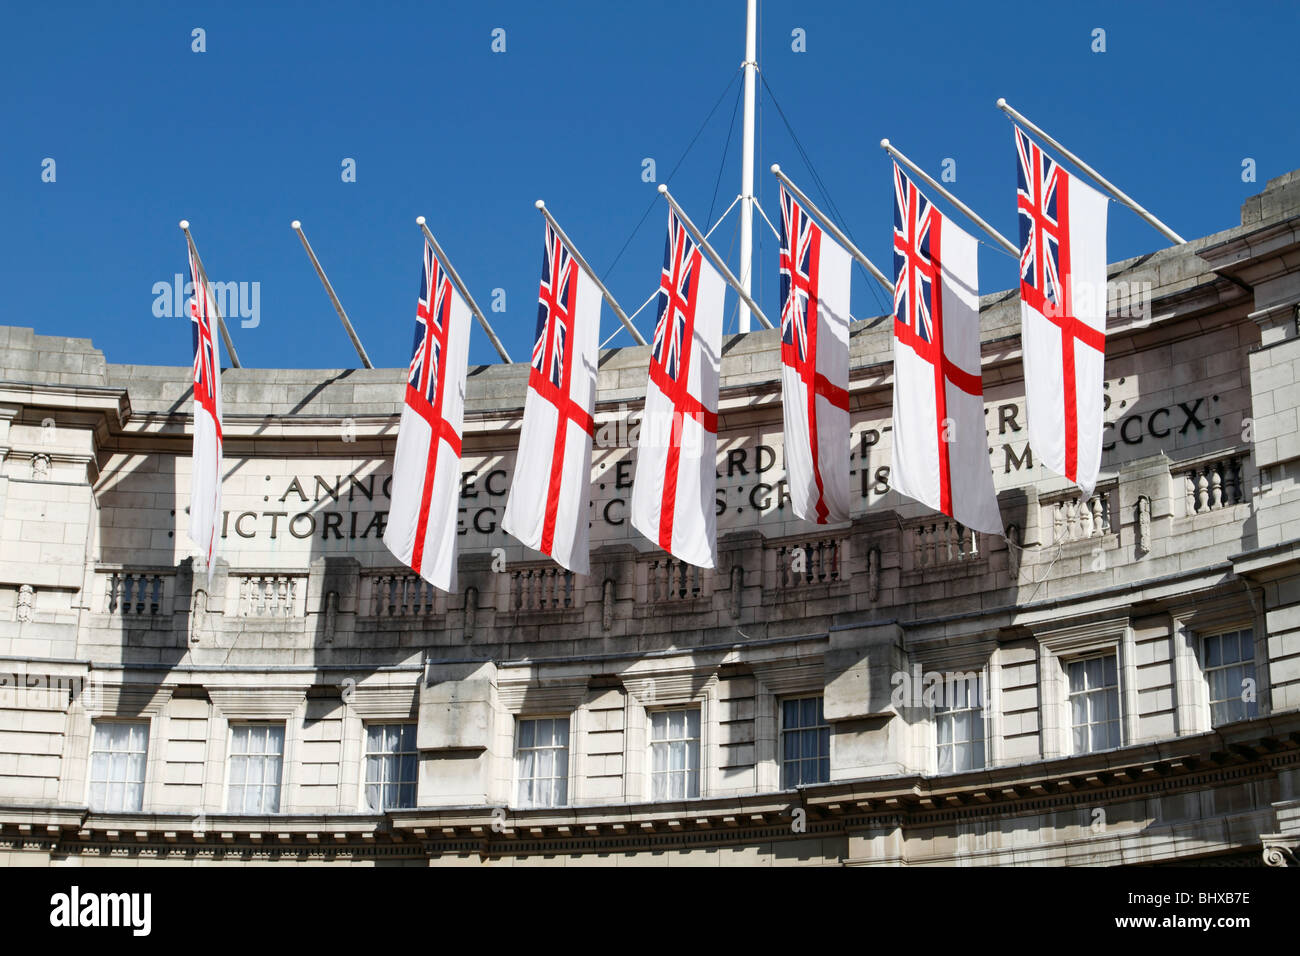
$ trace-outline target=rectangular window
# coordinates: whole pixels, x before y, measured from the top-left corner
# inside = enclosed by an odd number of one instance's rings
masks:
[[[1067,665],[1069,684],[1069,702],[1073,732],[1074,753],[1084,753],[1121,747],[1121,733],[1117,659],[1116,653],[1070,661]]]
[[[374,811],[415,807],[418,760],[416,748],[416,723],[398,723],[394,724],[366,724],[365,768],[365,794],[367,807]]]
[[[939,773],[951,773],[985,768],[985,733],[982,688],[982,675],[970,673],[963,679],[950,680],[944,683],[943,703],[935,707],[938,767]]]
[[[697,708],[653,712],[650,714],[651,736],[651,764],[652,800],[668,800],[700,797],[700,712]]]
[[[285,729],[283,724],[238,724],[231,727],[230,779],[228,795],[228,812],[251,814],[274,813],[279,812]]]
[[[518,805],[522,807],[554,807],[567,805],[569,730],[569,717],[519,720],[516,750],[516,774],[518,782]]]
[[[1248,628],[1204,638],[1202,665],[1208,687],[1212,725],[1216,726],[1257,716],[1258,710],[1255,694],[1255,660],[1253,631]]]
[[[783,700],[782,705],[781,739],[782,789],[791,789],[804,785],[829,781],[829,727],[823,718],[823,696]]]
[[[149,726],[144,722],[134,723],[106,721],[95,722],[91,755],[89,804],[92,810],[114,812],[136,812],[142,810]]]

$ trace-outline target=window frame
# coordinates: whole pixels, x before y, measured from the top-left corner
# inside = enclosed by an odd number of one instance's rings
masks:
[[[1126,724],[1127,710],[1124,699],[1124,685],[1121,649],[1117,646],[1067,656],[1060,659],[1064,680],[1064,699],[1066,718],[1064,726],[1069,756],[1079,756],[1100,753],[1123,748],[1127,743]],[[1076,694],[1070,689],[1070,667],[1076,664],[1084,665],[1091,660],[1103,661],[1113,657],[1115,662],[1115,682],[1113,686],[1116,711],[1114,718],[1107,720],[1106,724],[1113,723],[1117,726],[1119,740],[1116,745],[1095,749],[1078,750],[1074,743],[1075,732],[1080,726],[1093,727],[1101,722],[1091,721],[1083,725],[1075,725],[1071,700]],[[1087,688],[1078,694],[1083,696],[1110,692],[1111,685],[1105,684],[1097,688]]]
[[[706,791],[705,709],[702,702],[693,701],[645,709],[645,777],[646,801],[656,803],[665,803],[677,801],[702,799]],[[655,771],[653,756],[655,744],[669,744],[678,739],[685,741],[696,740],[698,754],[698,765],[695,770],[697,787],[697,796],[670,797],[656,798],[654,794],[654,781],[657,774],[689,773],[686,771]],[[671,738],[657,742],[653,737],[654,715],[674,713],[696,713],[698,717],[698,737]]]
[[[1212,731],[1238,722],[1257,718],[1266,714],[1263,698],[1257,629],[1252,621],[1243,621],[1238,623],[1229,623],[1192,631],[1195,647],[1195,661],[1200,673],[1201,697],[1207,728]],[[1219,724],[1215,722],[1214,712],[1215,704],[1210,686],[1210,675],[1212,671],[1225,670],[1229,667],[1245,665],[1248,661],[1255,684],[1256,695],[1253,704],[1255,712],[1239,719]],[[1249,635],[1250,657],[1241,659],[1234,664],[1207,667],[1208,655],[1205,644],[1212,639],[1221,639],[1230,635],[1237,635],[1240,640],[1242,634]]]
[[[90,735],[86,758],[85,785],[85,803],[92,813],[112,814],[145,812],[149,804],[150,776],[149,770],[152,759],[152,748],[154,744],[154,730],[152,716],[142,715],[138,718],[116,717],[112,716],[94,717],[90,718]],[[144,769],[141,781],[141,807],[137,810],[95,808],[90,804],[93,784],[93,769],[96,731],[98,726],[107,724],[122,725],[143,725],[145,729]]]
[[[776,722],[777,736],[776,746],[777,784],[780,791],[786,792],[804,787],[829,783],[831,779],[830,757],[831,725],[825,718],[825,690],[820,693],[794,693],[778,697],[776,701],[777,718]],[[827,765],[826,779],[808,783],[801,782],[792,787],[785,787],[786,745],[786,734],[811,729],[826,730],[826,749],[825,758]],[[809,727],[787,728],[785,722],[785,703],[790,702],[800,702],[806,700],[821,700],[822,723]],[[798,762],[804,761],[802,755]],[[819,754],[818,761],[822,759]]]
[[[381,814],[396,810],[406,810],[419,808],[419,779],[420,775],[419,758],[419,750],[416,744],[418,729],[418,721],[382,718],[367,719],[361,718],[358,807],[363,812]],[[413,803],[408,807],[398,806],[373,808],[368,804],[366,792],[369,785],[367,778],[367,763],[372,754],[368,749],[368,736],[370,727],[392,727],[394,726],[409,727],[411,731],[411,751],[400,751],[396,754],[382,753],[384,757],[398,756],[400,766],[400,756],[409,753],[415,757],[415,777],[410,783],[414,786]],[[404,784],[399,780],[394,784],[400,789]],[[382,780],[379,785],[382,793],[385,784]],[[380,752],[375,752],[374,756],[381,756]]]
[[[223,802],[224,812],[231,815],[248,816],[275,815],[284,813],[288,783],[289,720],[236,719],[227,721],[226,734],[226,745]],[[275,810],[261,810],[251,813],[241,808],[237,810],[231,809],[230,795],[233,760],[236,756],[269,756],[264,753],[255,755],[234,753],[233,746],[235,732],[240,729],[251,727],[281,728],[282,734],[279,758],[278,805]],[[265,782],[259,786],[266,788]],[[242,787],[248,784],[237,784]]]
[[[576,723],[573,712],[562,713],[515,714],[510,758],[512,767],[511,780],[510,806],[516,809],[533,810],[559,809],[574,806],[575,746]],[[521,777],[520,772],[520,740],[522,725],[526,722],[533,722],[547,720],[564,720],[569,724],[565,747],[539,748],[535,746],[527,749],[536,751],[541,749],[564,750],[566,755],[565,775],[544,778],[532,777],[534,781],[539,779],[564,780],[565,790],[565,800],[560,803],[541,805],[534,803],[524,804],[519,802]]]
[[[933,765],[935,775],[948,775],[988,770],[993,765],[991,740],[993,727],[991,721],[992,698],[989,680],[989,666],[987,664],[969,671],[976,674],[979,685],[978,706],[957,709],[937,706],[930,710],[930,721],[933,737]],[[939,738],[939,719],[941,715],[973,711],[980,713],[979,724],[981,735],[983,760],[981,766],[960,770],[941,770],[939,755],[941,744]],[[940,673],[966,673],[952,667]],[[948,746],[957,747],[956,742],[950,742]]]

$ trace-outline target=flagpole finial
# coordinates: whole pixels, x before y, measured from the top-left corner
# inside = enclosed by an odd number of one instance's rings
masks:
[[[667,193],[667,188],[668,190],[667,184],[660,183],[658,187],[658,191],[661,195]]]
[[[995,105],[1000,109],[1005,108],[1007,102],[1005,98],[999,97],[997,100]]]
[[[179,227],[184,231],[189,229],[189,225],[190,225],[188,220],[182,219],[179,223]]]
[[[880,140],[880,145],[882,149],[888,150],[890,146],[890,142],[887,138]]]
[[[771,164],[770,171],[774,174],[780,173],[780,168],[779,164]]]
[[[425,216],[417,216],[416,220],[417,226],[424,226],[426,222]]]
[[[291,228],[296,231],[301,231],[301,222],[295,219],[291,223]]]
[[[545,208],[545,202],[541,199],[537,199],[534,204],[536,209],[541,210]]]

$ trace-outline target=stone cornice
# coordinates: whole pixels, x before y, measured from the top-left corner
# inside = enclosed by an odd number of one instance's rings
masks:
[[[272,859],[397,856],[425,859],[446,855],[511,856],[678,849],[907,830],[1029,814],[1058,813],[1186,791],[1268,780],[1300,766],[1300,713],[1293,712],[1241,722],[1213,732],[1109,751],[945,776],[911,775],[830,783],[784,792],[683,801],[519,810],[485,805],[391,811],[386,814],[292,814],[250,817],[227,814],[91,813],[83,807],[0,806],[0,845],[62,853],[113,856],[259,857]],[[1296,838],[1274,835],[1266,847]],[[792,826],[802,810],[802,830]]]

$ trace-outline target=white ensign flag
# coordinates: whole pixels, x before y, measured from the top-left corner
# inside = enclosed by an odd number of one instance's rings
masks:
[[[848,345],[851,255],[824,233],[798,202],[781,187],[782,231],[780,266],[782,300],[781,335],[785,461],[792,508],[800,518],[822,524],[849,520],[849,458],[850,430],[848,392],[849,349]]]
[[[631,522],[642,534],[679,559],[705,569],[716,566],[715,516],[717,419],[722,320],[725,287],[723,278],[706,261],[675,214],[671,210],[659,299],[659,312],[651,353],[645,410],[640,427],[631,509]]]
[[[394,461],[391,500],[384,542],[396,557],[436,587],[448,592],[456,589],[456,549],[462,425],[471,311],[426,241],[412,357],[409,369]]]
[[[192,327],[193,363],[194,429],[188,535],[204,556],[209,584],[212,578],[217,551],[221,513],[222,449],[223,445],[220,353],[213,327],[218,320],[216,305],[199,268],[195,249],[187,237],[187,245],[193,294],[190,303]]]
[[[593,419],[598,357],[601,292],[591,278],[547,223],[536,333],[515,472],[501,526],[525,545],[548,555],[569,571],[586,575],[589,570],[589,522]]]
[[[1067,173],[1017,126],[1015,130],[1018,178],[1017,198],[1021,243],[1020,278],[1023,358],[1030,444],[1039,462],[1091,493],[1099,471],[1103,439],[1105,329],[1107,312],[1106,197]]]
[[[982,389],[976,240],[942,216],[895,163],[894,258],[897,274],[895,294],[893,452],[890,487],[951,517],[969,530],[1004,534],[989,462]]]

